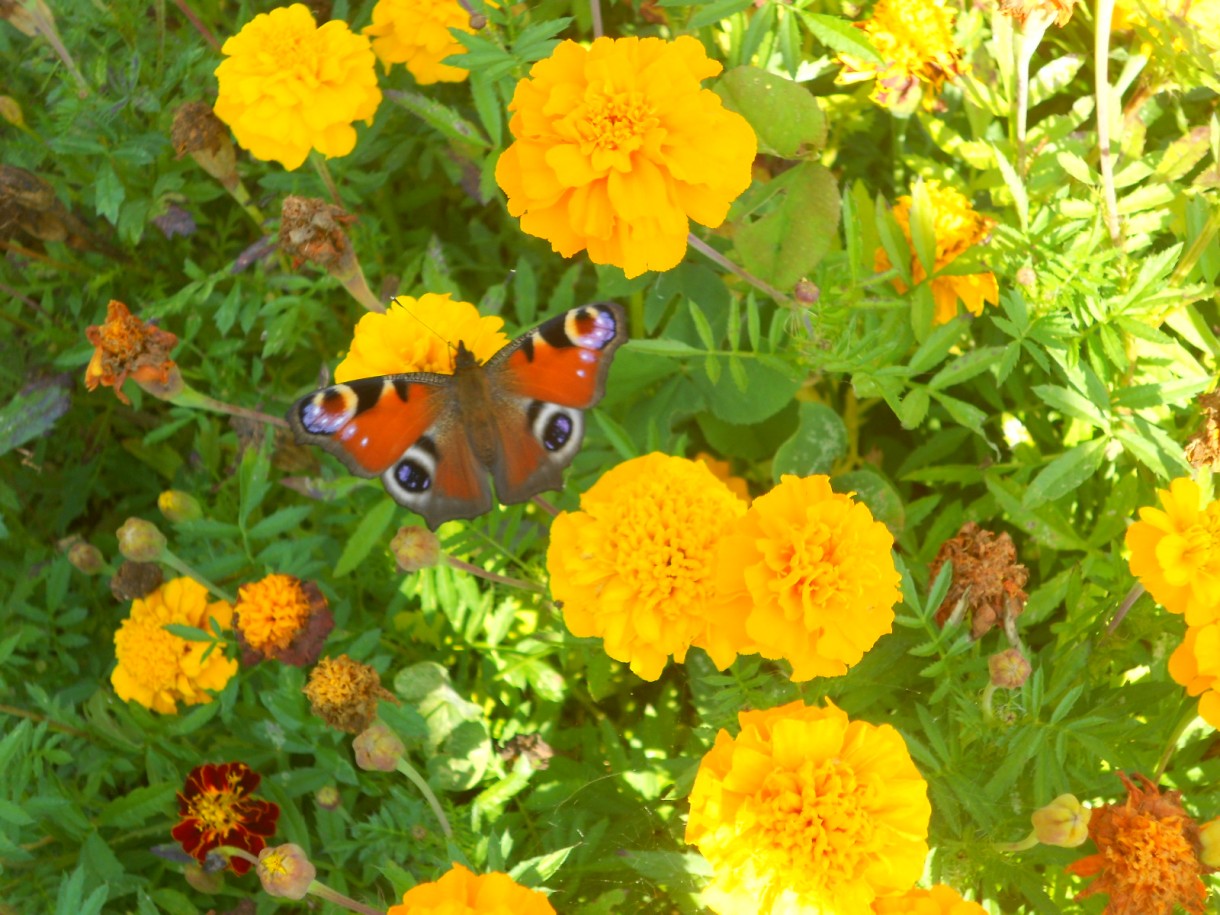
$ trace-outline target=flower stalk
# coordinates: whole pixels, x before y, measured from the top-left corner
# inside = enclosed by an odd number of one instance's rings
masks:
[[[399,757],[396,767],[398,771],[409,779],[420,791],[439,823],[442,831],[447,839],[452,839],[453,832],[447,817],[431,787],[418,771],[406,760],[405,755]]]
[[[319,881],[313,880],[309,885],[307,894],[342,907],[362,915],[384,915],[383,910],[365,905],[332,889]],[[242,849],[231,846],[220,846],[216,849],[230,858],[238,858],[256,867],[259,863],[259,858]]]
[[[1110,131],[1111,125],[1111,89],[1108,76],[1108,55],[1114,0],[1098,0],[1096,14],[1095,37],[1095,90],[1100,166],[1103,189],[1105,222],[1112,242],[1117,245],[1121,238]]]

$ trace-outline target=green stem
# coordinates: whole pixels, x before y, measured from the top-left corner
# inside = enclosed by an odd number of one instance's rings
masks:
[[[544,593],[544,589],[538,584],[490,572],[475,565],[448,555],[445,559],[449,565],[454,568],[495,583],[507,585],[535,593]]]
[[[778,290],[739,266],[692,233],[688,237],[688,242],[690,246],[726,270],[732,273],[769,296],[779,304],[788,307],[792,306],[791,299]]]
[[[1108,53],[1114,0],[1098,0],[1095,29],[1095,88],[1100,164],[1105,205],[1104,210],[1106,223],[1112,242],[1117,245],[1121,238],[1121,234],[1114,176],[1114,168],[1110,134],[1110,87],[1108,79]]]
[[[1197,716],[1197,709],[1193,707],[1183,715],[1174,728],[1151,776],[1153,782],[1159,782],[1169,765],[1178,743],[1186,729],[1191,725]]]
[[[417,786],[440,823],[441,829],[447,839],[452,839],[453,833],[450,824],[436,796],[426,781],[414,767],[404,757],[400,757],[397,763],[397,769]]]
[[[179,574],[190,578],[203,586],[212,593],[231,604],[235,601],[234,596],[207,579],[166,548],[158,558],[160,562],[168,566]]]
[[[314,167],[326,188],[333,204],[340,206],[343,205],[335,182],[324,157],[315,150],[311,150],[309,157],[311,163]]]
[[[173,404],[190,408],[207,410],[226,414],[284,428],[289,428],[287,421],[281,417],[271,415],[223,402],[195,390],[186,385],[182,391],[168,400]]]

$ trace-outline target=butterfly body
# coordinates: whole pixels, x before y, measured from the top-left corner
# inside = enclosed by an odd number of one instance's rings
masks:
[[[452,374],[412,373],[359,379],[322,389],[299,400],[287,414],[298,442],[317,444],[339,457],[354,474],[367,477],[380,476],[387,491],[398,502],[421,515],[433,530],[445,520],[474,517],[490,510],[494,502],[488,479],[490,473],[499,501],[508,504],[525,501],[541,492],[562,487],[562,472],[578,451],[584,432],[583,412],[601,399],[613,353],[626,338],[625,314],[616,303],[599,303],[578,307],[554,318],[508,344],[483,365],[459,342]]]

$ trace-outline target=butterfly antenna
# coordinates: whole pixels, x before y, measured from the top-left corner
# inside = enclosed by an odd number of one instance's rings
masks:
[[[419,323],[426,331],[434,335],[442,341],[450,351],[450,362],[451,368],[456,365],[456,358],[457,348],[446,336],[442,334],[419,314],[416,309],[406,309],[409,316]]]

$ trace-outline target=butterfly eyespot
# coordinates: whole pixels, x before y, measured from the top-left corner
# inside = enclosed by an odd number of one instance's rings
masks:
[[[573,421],[567,413],[556,413],[547,421],[542,438],[543,444],[549,451],[558,451],[570,440],[573,430]]]
[[[432,477],[429,471],[420,463],[411,459],[405,459],[398,464],[395,470],[396,479],[405,490],[412,493],[424,492],[432,486]]]

